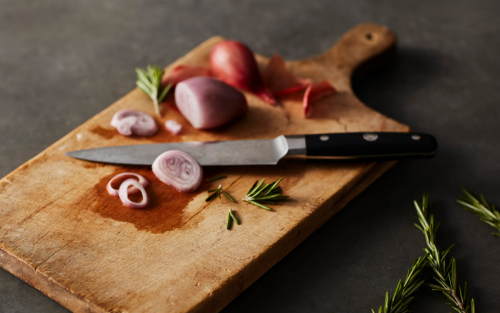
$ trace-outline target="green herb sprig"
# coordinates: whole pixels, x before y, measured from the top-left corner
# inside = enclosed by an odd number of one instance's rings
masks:
[[[218,175],[218,176],[208,179],[207,178],[207,182],[211,182],[216,181],[227,177],[224,175]]]
[[[208,190],[207,192],[212,194],[207,197],[205,201],[208,202],[218,196],[219,198],[220,200],[221,198],[221,193],[225,195],[229,200],[235,203],[237,202],[227,193],[222,189],[222,185],[218,185],[220,186],[216,189]]]
[[[239,224],[239,222],[233,213],[231,209],[229,209],[228,219],[226,229],[230,229],[232,222],[233,220],[238,226]]]
[[[482,193],[479,198],[464,188],[462,190],[466,196],[460,196],[456,201],[465,207],[463,208],[473,213],[480,218],[480,220],[497,229],[499,233],[492,233],[492,235],[500,237],[500,214],[493,204],[489,205]]]
[[[408,270],[405,281],[403,283],[400,279],[391,299],[389,296],[389,292],[386,292],[385,301],[384,306],[379,308],[378,313],[406,313],[410,312],[408,308],[409,303],[415,298],[411,295],[423,284],[425,280],[419,279],[420,273],[427,263],[427,253],[424,257],[420,257],[413,262],[410,270]],[[373,310],[372,308],[372,313],[377,313]]]
[[[273,209],[265,205],[266,204],[274,205],[275,201],[284,200],[289,198],[289,196],[282,196],[282,189],[278,185],[283,179],[283,177],[276,182],[263,185],[266,179],[263,179],[259,182],[256,181],[252,187],[248,191],[246,195],[242,200],[252,204],[260,208],[271,211]]]
[[[475,313],[475,307],[473,298],[469,302],[466,296],[467,283],[465,283],[463,291],[459,285],[457,291],[457,284],[456,261],[452,256],[448,263],[446,257],[453,245],[441,253],[436,245],[436,233],[440,223],[434,224],[433,214],[428,219],[428,194],[424,194],[421,205],[416,200],[414,203],[418,216],[420,225],[416,224],[414,225],[421,230],[425,237],[427,247],[423,249],[426,252],[429,265],[435,274],[434,279],[437,284],[428,284],[434,291],[441,291],[451,303],[448,303],[454,310],[460,313]]]
[[[157,66],[148,65],[146,71],[136,67],[137,78],[136,85],[140,89],[153,100],[154,107],[155,113],[159,116],[161,116],[159,104],[163,101],[171,87],[172,87],[172,83],[168,84],[164,89],[161,85],[161,81],[164,71],[164,70]]]

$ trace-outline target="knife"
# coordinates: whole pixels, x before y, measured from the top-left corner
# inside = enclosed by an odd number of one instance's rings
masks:
[[[95,162],[129,165],[152,165],[155,159],[164,152],[171,150],[179,150],[187,153],[197,160],[202,166],[231,165],[276,165],[280,159],[287,157],[300,157],[330,159],[353,159],[382,161],[406,158],[414,158],[431,157],[435,155],[437,150],[437,141],[432,135],[420,133],[363,132],[357,133],[339,133],[296,135],[282,135],[272,139],[196,142],[182,142],[116,146],[67,152],[66,155],[80,159]]]

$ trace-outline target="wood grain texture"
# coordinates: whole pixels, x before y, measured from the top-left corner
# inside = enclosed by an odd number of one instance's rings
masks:
[[[220,129],[209,131],[194,130],[175,110],[165,110],[161,124],[167,119],[174,119],[183,125],[183,136],[174,136],[163,130],[150,139],[121,137],[109,124],[112,114],[121,109],[138,109],[154,115],[151,101],[136,89],[73,131],[0,181],[0,266],[29,283],[74,312],[216,312],[220,310],[339,210],[394,163],[344,164],[323,161],[285,160],[277,166],[205,168],[206,177],[224,172],[228,178],[211,184],[206,183],[194,194],[179,194],[157,180],[148,168],[128,168],[84,162],[67,157],[63,153],[67,151],[115,145],[178,141],[271,138],[283,134],[367,131],[409,131],[408,127],[378,113],[361,103],[353,93],[350,81],[355,69],[372,59],[380,59],[395,46],[395,35],[385,27],[374,24],[363,24],[351,29],[328,52],[310,59],[287,62],[287,66],[295,75],[317,81],[327,78],[339,92],[315,104],[311,118],[303,119],[300,95],[282,99],[282,106],[272,107],[246,92],[250,108],[246,116]],[[293,195],[292,199],[274,207],[274,212],[269,212],[240,201],[236,205],[224,198],[207,203],[205,189],[220,184],[238,201],[257,178],[275,179],[286,176],[281,184],[285,194]],[[152,187],[148,190],[154,200],[149,209],[137,211],[123,207],[118,199],[108,195],[103,186],[113,174],[130,170],[144,174],[152,180]],[[179,64],[209,66],[208,57],[211,47],[223,38],[215,37],[208,40],[168,67],[167,71]],[[227,232],[225,225],[228,208],[232,208],[242,223]],[[259,66],[264,68],[269,59],[257,55]]]

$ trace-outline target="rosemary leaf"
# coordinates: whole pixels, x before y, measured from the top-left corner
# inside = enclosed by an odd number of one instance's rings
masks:
[[[208,182],[212,182],[220,179],[226,178],[226,176],[224,175],[220,175],[218,176],[217,176],[207,180]]]
[[[146,71],[138,68],[136,69],[137,77],[136,85],[146,94],[152,99],[154,105],[155,113],[161,117],[159,103],[161,103],[164,99],[171,88],[173,84],[170,84],[164,88],[162,88],[161,83],[161,79],[163,75],[164,71],[160,67],[148,65]]]
[[[239,224],[239,222],[236,218],[231,209],[229,209],[229,215],[234,221],[238,226]]]
[[[410,302],[415,298],[410,296],[424,283],[425,280],[419,279],[419,275],[422,269],[426,266],[427,262],[427,253],[424,257],[420,257],[413,262],[412,267],[408,271],[404,283],[400,280],[395,290],[392,298],[389,297],[389,293],[387,291],[384,306],[379,308],[378,312],[391,313],[399,313],[408,312],[408,306]],[[373,308],[371,312],[375,312]]]
[[[232,221],[231,212],[232,211],[229,211],[227,223],[226,228],[228,230],[230,229]]]
[[[248,191],[246,195],[249,195],[250,193],[255,187],[258,181],[256,181]]]
[[[208,198],[207,197],[205,201],[208,202],[212,200],[216,195],[217,197],[217,192],[212,193]]]
[[[266,210],[271,211],[273,210],[269,207],[260,203],[256,202],[252,200],[248,200],[242,199],[245,201],[252,204],[256,205],[256,206],[264,209]]]
[[[419,220],[420,225],[415,224],[424,234],[427,247],[423,249],[427,254],[428,263],[435,275],[434,279],[437,285],[431,284],[430,287],[434,290],[441,291],[450,302],[448,305],[456,311],[460,313],[471,313],[475,312],[475,308],[473,298],[470,302],[466,297],[466,286],[464,289],[464,293],[463,297],[457,293],[456,260],[452,256],[447,264],[446,257],[452,247],[450,247],[443,252],[440,252],[436,244],[436,235],[439,223],[435,224],[433,215],[428,216],[428,194],[424,194],[421,205],[416,200],[414,203]],[[459,288],[461,295],[461,288]]]
[[[255,205],[261,208],[268,210],[273,210],[264,204],[269,204],[274,205],[275,201],[284,200],[289,198],[289,196],[283,196],[281,189],[278,185],[283,179],[283,177],[276,182],[264,185],[265,179],[263,179],[259,182],[254,184],[249,190],[246,195],[242,200]],[[268,201],[272,199],[273,201]]]
[[[209,193],[218,191],[220,189],[212,189],[210,190],[206,191]]]
[[[230,200],[235,203],[237,202],[223,190],[222,189],[223,194]]]
[[[462,190],[466,196],[461,196],[456,200],[459,204],[463,205],[464,209],[473,213],[480,218],[480,220],[493,227],[497,229],[498,233],[493,233],[491,234],[500,237],[500,212],[496,209],[494,205],[489,205],[482,193],[479,197],[479,199],[473,194],[464,188]]]

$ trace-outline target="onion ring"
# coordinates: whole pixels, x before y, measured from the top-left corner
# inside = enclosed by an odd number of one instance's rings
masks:
[[[118,180],[120,180],[122,184],[124,180],[132,178],[136,178],[136,179],[140,185],[141,184],[144,188],[145,187],[149,186],[149,180],[145,177],[141,175],[135,173],[125,172],[127,173],[122,173],[115,176],[109,181],[106,188],[110,195],[115,196],[119,196],[119,190],[114,188],[112,185]],[[134,187],[133,187],[128,190],[129,195],[130,194],[131,194],[139,192],[140,190]]]
[[[144,188],[137,180],[133,179],[126,179],[121,185],[119,191],[119,196],[123,204],[128,207],[135,209],[140,209],[145,207],[149,203],[149,199],[147,194]],[[138,189],[141,193],[143,198],[141,202],[135,202],[131,201],[128,197],[129,193],[129,187],[132,186]]]
[[[197,189],[197,187],[201,184],[203,176],[203,170],[197,161],[191,156],[184,152],[176,150],[172,150],[164,153],[157,157],[152,166],[152,170],[158,179],[182,192],[191,192]]]
[[[119,133],[125,136],[137,135],[138,136],[152,136],[158,131],[158,127],[156,122],[153,117],[143,112],[135,110],[119,110],[113,117],[110,124],[117,129]]]

